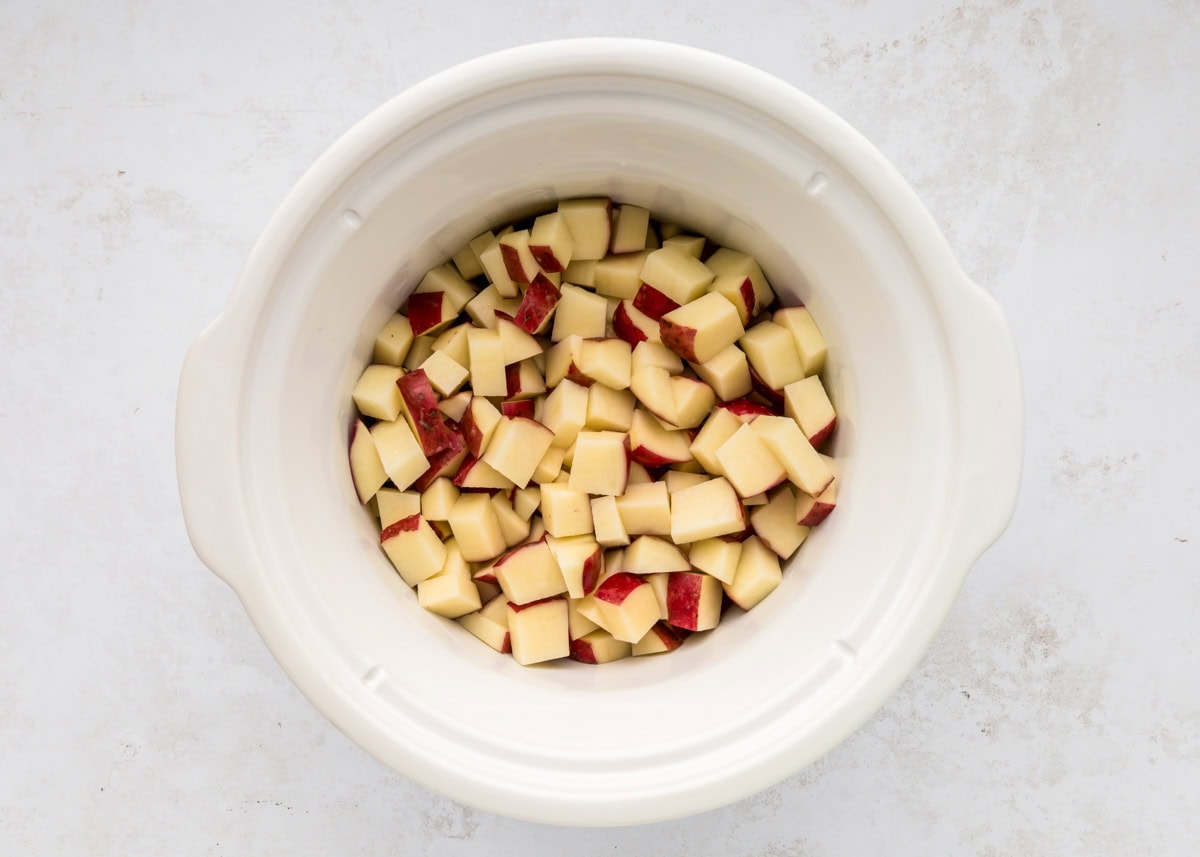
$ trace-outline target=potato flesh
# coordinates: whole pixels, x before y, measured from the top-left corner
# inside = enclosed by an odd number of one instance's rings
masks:
[[[380,330],[352,398],[359,414],[350,456],[356,493],[378,514],[384,552],[427,610],[457,621],[485,644],[525,665],[569,657],[586,665],[675,650],[692,631],[708,631],[720,621],[722,597],[747,610],[759,603],[782,581],[781,561],[791,557],[836,504],[837,486],[829,457],[818,453],[836,426],[836,413],[820,378],[828,345],[806,307],[773,308],[775,297],[754,258],[730,248],[717,249],[674,223],[656,223],[646,208],[593,198],[566,200],[522,229],[504,228],[479,234],[419,281],[420,319],[402,307]],[[410,421],[396,381],[422,367],[434,391],[433,431]],[[536,325],[517,315],[530,284],[551,297]]]

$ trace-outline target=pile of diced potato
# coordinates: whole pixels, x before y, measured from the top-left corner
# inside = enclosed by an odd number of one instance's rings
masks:
[[[837,503],[833,461],[817,451],[831,436],[837,418],[820,378],[826,345],[806,307],[772,308],[776,298],[754,258],[652,218],[647,209],[596,198],[562,201],[554,212],[476,237],[447,263],[427,273],[402,308],[377,335],[372,359],[352,391],[359,414],[350,441],[350,468],[359,499],[379,515],[382,548],[423,607],[459,623],[486,644],[526,665],[567,657],[590,664],[674,650],[690,634],[716,628],[728,603],[749,611],[781,583],[782,566]]]

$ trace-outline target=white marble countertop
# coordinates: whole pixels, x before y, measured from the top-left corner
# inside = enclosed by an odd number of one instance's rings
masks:
[[[1200,6],[1186,0],[1140,3],[1022,0],[796,2],[679,0],[327,3],[304,0],[195,4],[7,1],[0,9],[0,468],[6,488],[0,503],[0,850],[7,854],[279,854],[865,855],[1185,855],[1200,841],[1200,443],[1196,439],[1200,394]],[[406,85],[462,59],[525,41],[587,34],[640,35],[700,45],[764,67],[826,102],[874,140],[918,189],[971,274],[1003,304],[1019,342],[1028,394],[1028,450],[1022,498],[1009,533],[980,561],[925,660],[883,710],[845,744],[810,769],[743,803],[687,820],[614,832],[543,828],[464,808],[415,786],[362,753],[315,712],[273,663],[231,592],[198,562],[186,541],[176,497],[172,441],[175,386],[185,347],[217,312],[261,227],[294,180],[353,121]]]

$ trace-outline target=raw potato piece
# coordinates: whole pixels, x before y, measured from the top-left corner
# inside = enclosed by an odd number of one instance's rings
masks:
[[[562,470],[566,450],[552,446],[542,458],[534,472],[532,481],[542,485],[556,481]],[[536,486],[529,486],[536,490]]]
[[[677,375],[683,372],[683,363],[680,357],[660,342],[642,341],[633,348],[631,370],[635,373],[648,366],[655,366],[666,370],[669,375]]]
[[[669,536],[671,531],[671,499],[663,482],[648,482],[628,485],[625,493],[615,500],[622,523],[628,535],[656,535]]]
[[[616,501],[613,496],[601,496],[594,498],[590,501],[595,537],[598,543],[604,547],[617,547],[630,544],[630,540],[622,522]]]
[[[531,524],[527,518],[521,516],[514,508],[504,493],[493,494],[491,500],[506,546],[511,547],[521,544],[527,539],[531,532]]]
[[[661,621],[666,621],[668,615],[667,600],[667,592],[670,573],[664,573],[645,574],[644,578],[651,586],[654,591],[656,600],[659,607],[659,617]]]
[[[685,462],[692,459],[688,434],[683,431],[673,431],[665,429],[648,413],[640,409],[635,409],[629,434],[630,454],[633,461],[648,467],[657,467]]]
[[[567,484],[556,482],[541,485],[541,502],[540,507],[546,530],[550,535],[561,538],[593,533],[590,502],[588,494],[573,490]]]
[[[703,295],[714,278],[712,271],[697,259],[683,252],[676,247],[668,247],[651,252],[647,258],[640,274],[641,281],[649,285],[680,306],[690,303]]]
[[[684,376],[671,377],[671,384],[674,406],[674,424],[683,429],[690,429],[700,425],[712,410],[716,397],[712,389],[704,382]]]
[[[349,455],[350,468],[353,482],[359,501],[364,504],[374,497],[387,480],[388,476],[385,471],[374,441],[362,420],[358,418],[352,428]]]
[[[692,256],[697,259],[701,258],[705,244],[705,238],[701,236],[683,235],[679,235],[669,236],[664,234],[662,244],[663,247],[675,247],[687,254]]]
[[[570,599],[568,603],[568,624],[570,637],[573,641],[600,627],[596,623],[581,613],[578,608],[583,599]]]
[[[779,558],[764,545],[757,536],[752,536],[744,542],[733,582],[724,584],[725,592],[733,602],[744,610],[750,610],[759,603],[783,581]]]
[[[630,643],[618,640],[602,629],[597,629],[579,638],[572,640],[570,646],[570,657],[579,662],[589,664],[603,664],[630,656],[632,651]]]
[[[452,480],[457,487],[465,489],[509,491],[514,488],[513,483],[484,462],[468,456],[461,466],[458,472]]]
[[[683,572],[671,574],[668,579],[666,598],[667,615],[666,620],[670,625],[690,631],[705,631],[716,627],[720,620],[723,597],[722,582],[704,573]]]
[[[521,329],[512,320],[497,317],[495,329],[500,334],[505,366],[532,358],[540,357],[543,353],[542,345],[535,337]]]
[[[741,497],[750,497],[768,490],[786,479],[787,475],[782,465],[762,439],[749,424],[745,424],[716,450],[716,456],[722,471]]]
[[[597,589],[594,596],[602,624],[616,639],[631,643],[638,642],[660,618],[660,609],[652,587],[636,575],[625,573],[617,573],[606,579]]]
[[[613,331],[616,336],[634,345],[643,342],[661,342],[661,335],[659,323],[636,308],[630,300],[621,300],[614,313],[612,320]]]
[[[434,389],[443,396],[453,395],[466,381],[469,374],[468,369],[458,363],[444,352],[436,351],[421,365],[420,370],[424,372]],[[490,331],[480,331],[479,332],[490,333]]]
[[[708,472],[717,475],[723,475],[724,471],[717,457],[717,450],[742,427],[743,423],[729,411],[718,407],[709,417],[690,446],[690,453]]]
[[[411,324],[406,316],[398,313],[392,316],[376,336],[374,343],[372,361],[377,364],[386,364],[394,366],[402,366],[414,340]]]
[[[574,247],[574,242],[565,218],[559,213],[543,215],[535,219],[529,238],[529,249],[538,266],[547,273],[556,273],[564,271],[571,260]]]
[[[381,545],[402,579],[411,587],[438,573],[442,569],[447,557],[446,548],[428,523],[417,514],[397,522],[381,532]]]
[[[741,502],[730,483],[725,478],[719,477],[679,491],[671,499],[670,537],[678,545],[735,533],[745,529]]]
[[[463,558],[469,562],[485,562],[501,555],[507,547],[493,506],[486,494],[471,493],[460,495],[450,512],[449,524]]]
[[[376,495],[381,526],[383,530],[399,520],[421,513],[421,494],[414,491],[402,491],[392,488],[383,488]]]
[[[808,309],[803,306],[780,308],[773,314],[773,321],[788,330],[792,334],[805,376],[816,375],[823,370],[827,352],[826,344]]]
[[[532,543],[518,546],[506,554],[494,564],[493,570],[499,584],[510,603],[521,605],[540,600],[566,592],[567,586],[554,555],[545,539]]]
[[[455,317],[475,295],[475,288],[469,283],[449,264],[444,264],[429,271],[422,279],[413,294],[440,293],[444,295],[444,300]]]
[[[498,317],[496,313],[501,312],[510,317],[515,316],[521,302],[517,299],[516,285],[513,286],[514,294],[509,297],[503,296],[495,285],[489,285],[475,296],[465,307],[465,312],[477,326],[489,329],[496,329]]]
[[[641,640],[633,645],[632,652],[634,656],[657,654],[672,651],[683,644],[683,636],[678,632],[663,623],[659,622],[651,628]]]
[[[503,298],[517,298],[520,293],[519,287],[509,275],[498,237],[480,253],[480,262],[489,281],[496,290],[497,294]]]
[[[460,275],[466,280],[470,280],[483,276],[484,272],[479,258],[480,253],[495,239],[493,232],[489,230],[474,238],[453,255],[452,260]]]
[[[695,568],[708,574],[723,583],[728,584],[733,582],[742,549],[742,543],[734,541],[729,541],[719,538],[713,538],[700,541],[692,544],[688,559]]]
[[[511,651],[510,639],[507,622],[508,618],[508,607],[506,599],[501,596],[490,600],[478,611],[461,617],[458,621],[469,632],[499,653],[507,653]]]
[[[472,398],[471,391],[462,391],[440,401],[437,405],[439,411],[450,420],[456,423],[461,423]]]
[[[506,395],[508,400],[530,399],[545,393],[546,388],[543,377],[537,368],[535,360],[530,359],[505,367]]]
[[[745,331],[734,307],[720,295],[709,293],[662,316],[660,326],[663,343],[688,361],[702,363],[711,360],[725,349],[735,344]]]
[[[626,204],[617,208],[613,224],[610,251],[614,254],[632,253],[645,249],[649,224],[649,211],[644,208]]]
[[[710,474],[687,472],[676,470],[669,470],[663,478],[668,490],[668,493],[672,495],[681,490],[707,481],[711,478]]]
[[[531,284],[540,270],[537,262],[530,248],[530,233],[526,229],[499,237],[499,247],[508,277],[515,283],[525,285]]]
[[[443,477],[435,480],[420,496],[420,512],[425,519],[431,521],[448,521],[454,505],[460,496],[459,491],[449,479]]]
[[[756,507],[750,514],[752,528],[763,544],[784,560],[790,558],[809,535],[810,527],[798,525],[796,521],[796,498],[789,486],[782,486],[773,492],[771,498],[767,504]]]
[[[798,524],[809,527],[816,526],[823,522],[834,509],[837,503],[838,482],[835,480],[825,491],[815,498],[802,493],[797,500],[796,513],[796,519]]]
[[[781,390],[787,385],[804,377],[802,366],[791,335],[786,329],[767,320],[751,327],[740,340],[740,344],[753,369],[771,390]]]
[[[497,331],[475,328],[468,333],[468,345],[471,382],[473,393],[478,396],[491,396],[502,397],[506,395],[505,358],[502,335]]]
[[[571,490],[597,495],[623,495],[627,484],[628,462],[626,451],[627,436],[621,432],[601,431],[581,431],[577,437],[568,485]]]
[[[670,298],[650,285],[643,283],[639,288],[633,300],[633,306],[650,318],[656,321],[660,321],[664,315],[679,308],[680,304]]]
[[[471,455],[478,458],[487,447],[495,430],[501,419],[501,413],[483,396],[475,396],[471,400],[460,426]]]
[[[729,248],[720,248],[709,257],[705,263],[715,275],[736,275],[750,280],[755,302],[748,312],[749,317],[754,317],[769,306],[774,300],[774,295],[756,261],[748,255]]]
[[[435,338],[432,346],[433,352],[442,352],[460,365],[465,366],[469,364],[468,356],[467,335],[474,326],[465,321],[448,329]]]
[[[542,422],[553,434],[552,446],[566,450],[574,443],[579,433],[586,423],[589,399],[589,392],[587,388],[568,380],[562,380],[547,397],[542,416]]]
[[[436,614],[451,619],[455,619],[479,610],[481,606],[480,596],[469,574],[465,573],[438,575],[418,583],[417,588],[418,602],[420,606]]]
[[[813,448],[796,422],[788,417],[761,416],[750,424],[751,428],[764,442],[786,471],[788,479],[808,494],[817,495],[824,491],[834,479],[833,474],[817,452]]]
[[[403,368],[410,372],[416,370],[432,353],[432,347],[435,337],[428,335],[421,335],[415,337],[411,348],[404,361]]]
[[[797,422],[813,447],[818,447],[831,435],[836,425],[836,413],[818,376],[811,376],[788,385],[784,389],[784,414]]]
[[[598,382],[617,390],[629,388],[631,371],[631,347],[629,343],[617,338],[583,340],[579,343],[576,367],[581,375],[594,382]]]
[[[664,424],[675,424],[676,418],[675,392],[672,383],[673,379],[666,370],[660,367],[650,365],[644,367],[632,376],[630,389],[645,408]]]
[[[582,598],[595,590],[604,569],[604,550],[590,534],[560,539],[549,536],[546,541],[556,560],[566,585],[568,596],[573,599]]]
[[[379,422],[370,428],[370,434],[375,443],[383,468],[396,487],[402,490],[407,488],[429,469],[429,462],[422,451],[421,446],[405,419],[398,419],[390,422]]]
[[[594,289],[599,294],[632,302],[641,284],[640,276],[649,252],[643,251],[638,253],[607,257],[597,262],[593,271]]]
[[[501,417],[481,459],[488,464],[518,487],[523,488],[528,484],[535,470],[553,441],[554,435],[552,431],[532,419]]]
[[[636,399],[630,390],[616,390],[600,382],[587,387],[588,393],[587,413],[585,424],[588,429],[627,432],[631,429]]]
[[[521,606],[509,604],[507,617],[512,655],[519,664],[527,665],[570,656],[570,640],[567,613],[567,602],[561,598],[552,598],[547,600]]]
[[[561,296],[558,287],[539,272],[525,290],[519,309],[513,321],[520,329],[530,334],[540,334],[548,325]]]
[[[639,537],[624,551],[620,571],[642,575],[686,571],[691,568],[688,560],[677,546],[662,538],[647,535]]]
[[[573,240],[574,247],[571,261],[573,265],[578,262],[600,260],[606,256],[611,241],[612,208],[611,201],[606,198],[586,198],[563,201],[559,203],[558,210],[564,220]],[[571,279],[568,275],[568,281],[577,282]]]
[[[560,288],[561,298],[556,308],[551,340],[557,342],[571,335],[577,335],[583,338],[603,338],[606,332],[607,318],[607,302],[602,296],[570,284],[565,284]]]
[[[388,421],[395,420],[400,413],[402,402],[397,383],[403,373],[399,367],[388,365],[372,365],[365,368],[353,388],[352,397],[355,405],[361,414],[376,419]]]

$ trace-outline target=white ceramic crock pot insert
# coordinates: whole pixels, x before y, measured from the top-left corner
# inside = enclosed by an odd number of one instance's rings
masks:
[[[559,823],[628,824],[687,814],[731,801],[771,784],[829,750],[876,709],[918,660],[973,562],[1006,525],[1015,500],[1021,456],[1020,394],[1014,349],[996,305],[961,273],[931,219],[883,157],[840,120],[784,83],[749,67],[693,49],[629,40],[581,40],[519,48],[459,66],[407,91],[360,123],[319,160],[286,200],[255,249],[225,312],[192,347],[181,382],[177,436],[180,484],[189,533],[202,559],[234,587],[274,655],[313,703],[358,743],[408,776],[455,798],[505,814]],[[345,461],[351,385],[370,354],[372,335],[427,269],[487,228],[571,196],[595,194],[635,203],[757,256],[783,301],[808,303],[830,344],[827,380],[839,409],[840,506],[791,562],[782,586],[752,613],[731,612],[716,632],[693,639],[677,653],[595,667],[569,663],[531,669],[498,655],[455,625],[422,610],[378,548],[378,528],[356,501]]]

